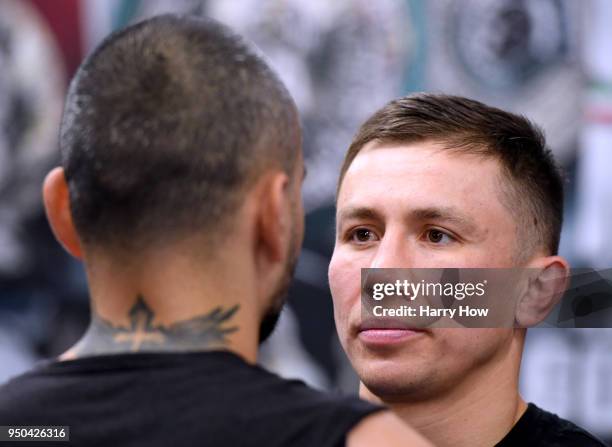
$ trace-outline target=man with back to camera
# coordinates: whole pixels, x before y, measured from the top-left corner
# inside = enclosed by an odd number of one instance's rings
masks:
[[[526,119],[468,99],[444,95],[422,94],[399,99],[386,105],[363,124],[349,148],[340,175],[337,197],[336,243],[329,270],[336,325],[343,348],[361,380],[361,396],[373,402],[383,403],[438,446],[603,446],[599,440],[573,424],[523,401],[518,391],[519,367],[527,329],[444,328],[417,330],[383,328],[361,325],[360,268],[498,268],[519,267],[536,269],[539,273],[533,284],[537,293],[524,297],[517,307],[517,316],[526,321],[542,321],[560,297],[569,268],[567,261],[557,255],[563,214],[563,180],[540,131]]]
[[[282,307],[303,236],[301,132],[296,108],[287,90],[249,43],[214,21],[165,14],[111,34],[82,64],[69,87],[60,134],[62,165],[48,174],[43,188],[46,211],[56,237],[70,253],[84,261],[91,297],[92,321],[84,337],[60,358],[10,381],[0,391],[0,425],[69,425],[72,445],[95,446],[173,445],[250,446],[430,445],[386,410],[355,398],[336,398],[311,390],[299,381],[286,381],[256,366],[258,344],[271,333]]]

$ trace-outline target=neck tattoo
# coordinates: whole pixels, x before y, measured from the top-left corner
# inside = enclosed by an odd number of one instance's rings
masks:
[[[155,314],[141,294],[139,295],[129,312],[129,326],[125,327],[116,325],[100,316],[94,310],[91,324],[86,334],[75,348],[75,355],[80,356],[132,352],[198,351],[222,348],[227,345],[227,335],[238,330],[238,327],[229,325],[231,319],[239,309],[239,305],[235,305],[227,310],[219,306],[208,313],[167,325],[154,324]]]

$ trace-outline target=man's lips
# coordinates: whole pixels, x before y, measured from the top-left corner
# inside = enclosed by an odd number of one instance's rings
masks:
[[[381,346],[390,345],[406,341],[406,340],[416,336],[423,335],[426,331],[423,329],[413,328],[403,325],[396,319],[389,319],[377,318],[364,321],[356,328],[356,334],[359,340],[367,345],[376,346]]]
[[[353,325],[358,333],[371,330],[407,330],[415,332],[423,332],[424,328],[418,328],[411,326],[408,321],[404,321],[399,318],[388,318],[378,317],[374,318],[370,317],[362,320],[359,325]]]
[[[382,346],[391,345],[403,342],[416,336],[423,335],[424,331],[420,330],[404,329],[392,329],[386,328],[384,329],[366,329],[358,332],[358,339],[366,345],[377,346]]]

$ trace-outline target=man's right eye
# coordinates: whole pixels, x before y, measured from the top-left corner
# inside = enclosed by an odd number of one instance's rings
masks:
[[[377,239],[377,238],[374,232],[366,228],[356,228],[350,232],[349,237],[350,240],[357,243],[365,243],[373,241]]]

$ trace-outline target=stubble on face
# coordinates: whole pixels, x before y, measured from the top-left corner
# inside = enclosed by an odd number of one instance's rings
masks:
[[[284,272],[278,282],[269,300],[270,305],[264,313],[259,330],[259,344],[263,343],[271,336],[277,325],[281,314],[286,302],[288,293],[296,268],[303,239],[304,226],[304,215],[301,196],[301,185],[305,177],[305,173],[301,152],[296,164],[293,188],[293,199],[291,203],[291,211],[292,219],[290,239]]]

